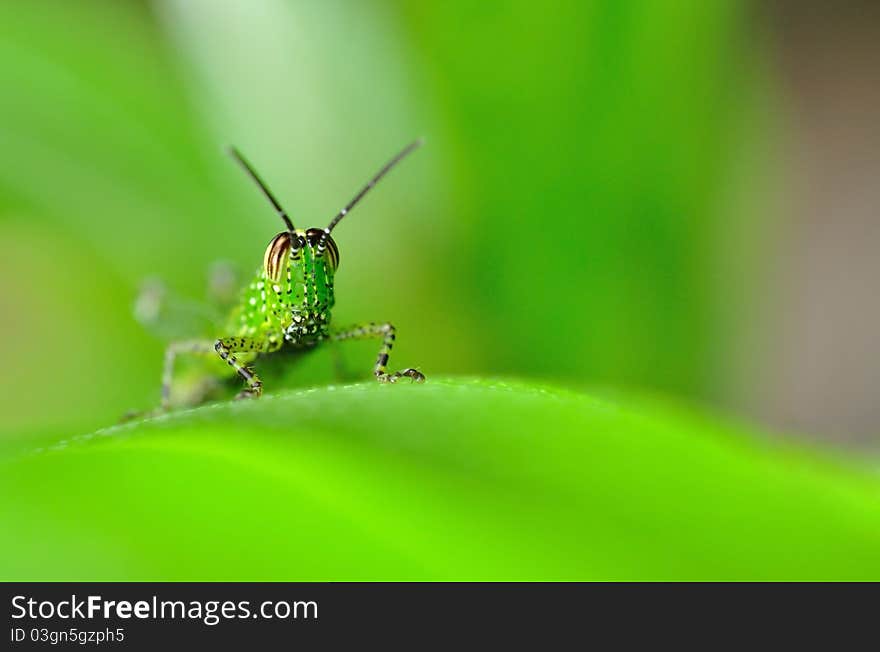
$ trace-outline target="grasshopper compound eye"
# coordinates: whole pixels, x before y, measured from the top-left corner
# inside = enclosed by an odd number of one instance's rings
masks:
[[[339,253],[337,245],[330,235],[323,229],[313,227],[306,230],[306,238],[310,247],[323,249],[325,246],[329,261],[334,271],[339,268]]]
[[[275,282],[279,281],[286,267],[286,258],[291,250],[292,237],[290,233],[285,231],[275,236],[269,243],[264,255],[263,265],[267,277]]]

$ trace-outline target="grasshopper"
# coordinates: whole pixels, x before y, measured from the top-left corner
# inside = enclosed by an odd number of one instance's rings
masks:
[[[284,350],[313,348],[323,342],[374,338],[382,341],[372,372],[379,383],[394,383],[405,376],[415,382],[424,382],[425,376],[413,367],[389,373],[387,367],[396,334],[394,326],[387,322],[372,322],[341,329],[331,328],[331,311],[335,304],[334,277],[339,265],[339,250],[331,235],[334,228],[393,167],[422,144],[420,139],[407,146],[383,166],[369,181],[333,218],[325,228],[297,229],[285,210],[252,166],[237,149],[230,147],[228,151],[260,189],[287,228],[269,240],[262,263],[251,282],[243,288],[239,303],[229,314],[223,334],[215,339],[192,339],[171,342],[165,352],[159,412],[170,409],[175,360],[180,354],[217,355],[230,367],[245,384],[235,398],[259,398],[264,385],[251,364],[258,358]]]

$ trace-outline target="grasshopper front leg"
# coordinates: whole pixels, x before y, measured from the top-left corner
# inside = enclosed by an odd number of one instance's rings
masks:
[[[395,327],[389,323],[378,324],[370,323],[335,332],[331,336],[331,340],[338,341],[353,339],[382,338],[382,343],[374,369],[374,375],[379,382],[388,383],[393,383],[402,377],[409,377],[414,382],[425,382],[425,376],[416,369],[408,368],[388,374],[387,369],[388,359],[395,340]]]
[[[262,382],[253,370],[241,363],[233,353],[269,352],[274,349],[271,340],[262,340],[244,337],[228,337],[215,340],[189,340],[173,342],[167,347],[164,362],[160,410],[167,411],[171,406],[171,393],[173,378],[174,363],[177,356],[183,354],[209,355],[215,352],[247,383],[247,387],[238,394],[237,398],[259,397],[262,392]]]
[[[232,367],[248,386],[236,395],[236,399],[249,398],[259,398],[262,393],[262,382],[253,369],[241,364],[233,353],[266,353],[274,351],[280,348],[280,340],[268,339],[260,339],[249,337],[228,337],[216,340],[214,348],[218,355]]]

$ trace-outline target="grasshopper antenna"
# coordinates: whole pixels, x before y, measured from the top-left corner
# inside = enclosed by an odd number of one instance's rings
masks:
[[[423,139],[420,138],[409,144],[382,167],[379,171],[354,197],[331,221],[324,231],[327,236],[333,229],[360,201],[386,174],[408,155],[423,144]]]
[[[286,225],[292,238],[295,232],[295,228],[291,220],[283,208],[260,177],[249,163],[235,147],[229,146],[228,152],[241,166],[251,178],[259,187],[265,196],[270,202]]]
[[[316,248],[316,258],[321,258],[325,253],[327,241],[333,228],[340,222],[381,179],[404,158],[423,144],[423,139],[419,138],[408,145],[384,165],[354,197],[344,208],[340,210],[325,229],[317,243]]]

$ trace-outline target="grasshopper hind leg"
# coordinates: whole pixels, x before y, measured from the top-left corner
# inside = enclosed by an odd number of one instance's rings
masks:
[[[214,342],[206,339],[186,340],[172,342],[166,349],[162,378],[160,411],[168,411],[171,406],[171,394],[173,379],[174,364],[177,356],[181,354],[208,355],[212,354],[214,350]]]
[[[214,342],[210,340],[181,340],[172,342],[166,348],[164,359],[161,383],[161,397],[160,404],[156,409],[145,411],[132,410],[123,415],[120,420],[124,422],[137,418],[153,417],[168,412],[172,407],[171,400],[175,359],[181,354],[194,354],[209,355],[214,353]],[[206,381],[199,389],[195,397],[188,402],[188,406],[194,406],[202,403],[209,398],[212,392],[213,384]]]

